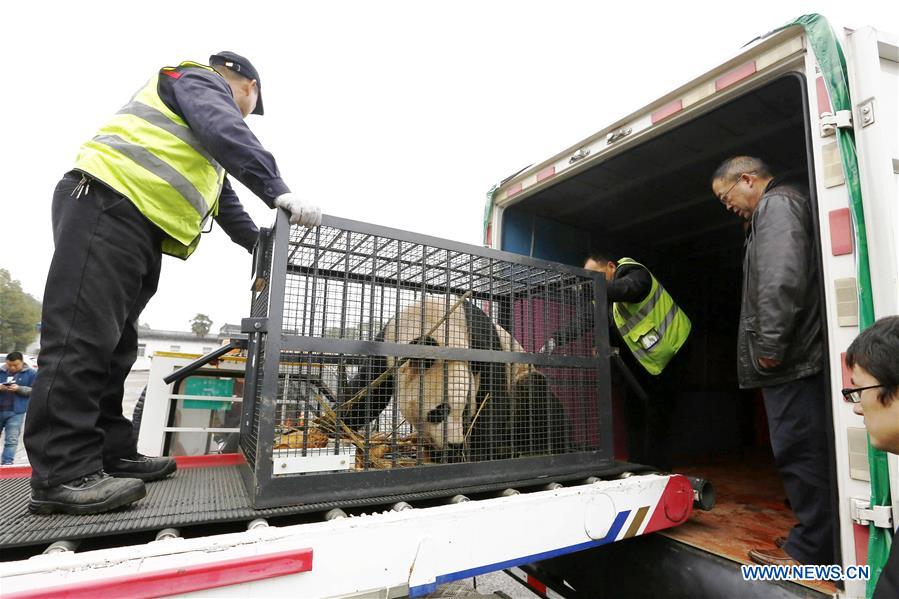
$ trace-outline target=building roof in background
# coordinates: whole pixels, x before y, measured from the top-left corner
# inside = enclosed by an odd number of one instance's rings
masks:
[[[208,334],[200,337],[191,331],[182,331],[164,330],[141,327],[138,331],[138,336],[140,340],[151,339],[180,340],[186,341],[219,343],[224,336],[220,333],[216,334]]]

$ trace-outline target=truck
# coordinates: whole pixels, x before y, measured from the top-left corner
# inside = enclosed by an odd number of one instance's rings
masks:
[[[543,596],[865,597],[865,570],[850,570],[882,559],[899,500],[899,463],[869,450],[862,422],[838,398],[847,377],[840,355],[857,332],[876,316],[899,313],[899,209],[896,201],[897,145],[896,85],[899,39],[872,27],[835,35],[821,16],[809,15],[754,40],[718,66],[567,149],[504,180],[490,192],[485,217],[486,256],[522,255],[536,264],[580,265],[587,248],[598,239],[641,258],[671,289],[695,322],[690,378],[671,394],[676,431],[673,473],[629,463],[621,443],[614,444],[615,460],[595,476],[544,478],[539,485],[486,486],[458,495],[369,504],[335,496],[309,510],[255,506],[246,493],[238,471],[256,458],[231,440],[247,436],[246,392],[261,320],[249,318],[244,355],[189,356],[157,353],[151,366],[138,447],[145,454],[178,456],[178,475],[149,486],[150,495],[134,509],[87,517],[26,515],[28,468],[0,468],[0,576],[4,596],[184,596],[419,597],[435,591],[441,584],[503,569]],[[834,473],[835,538],[842,571],[861,574],[834,581],[751,581],[742,576],[749,544],[769,539],[792,524],[765,447],[766,435],[757,398],[736,389],[732,351],[738,311],[741,229],[709,192],[709,177],[721,158],[738,150],[762,154],[792,174],[808,179],[817,218],[831,391],[828,416],[833,428],[830,462]],[[281,384],[324,408],[344,373],[320,367]],[[618,432],[625,384],[611,378],[612,421],[604,424]],[[615,357],[607,345],[597,359],[607,374]],[[326,217],[323,224],[367,230],[363,225]],[[716,483],[719,503],[709,512],[711,490],[702,479]],[[336,468],[343,455],[338,446],[324,468]],[[274,229],[286,227],[286,216],[279,213]],[[254,299],[262,292],[254,270]]]
[[[740,154],[764,157],[779,171],[809,185],[816,223],[815,238],[818,254],[812,267],[820,270],[826,334],[829,426],[836,551],[844,567],[869,563],[869,533],[875,536],[871,551],[881,558],[897,520],[899,465],[896,458],[868,448],[863,422],[842,399],[840,389],[852,386],[841,356],[853,338],[876,318],[899,313],[899,211],[897,201],[899,138],[897,126],[897,37],[870,27],[834,34],[822,17],[808,15],[757,39],[720,65],[570,147],[508,178],[489,192],[483,238],[490,247],[581,265],[590,245],[601,245],[644,262],[693,318],[692,346],[687,357],[690,371],[678,389],[671,389],[675,426],[676,470],[700,475],[718,483],[718,506],[669,533],[672,543],[685,544],[736,563],[748,564],[746,550],[770,543],[792,525],[775,514],[789,517],[769,453],[762,409],[754,393],[741,393],[736,383],[736,336],[740,305],[743,232],[738,219],[723,209],[710,190],[711,173],[727,157]],[[558,567],[570,576],[585,571],[579,588],[601,589],[605,584],[579,555],[577,567]],[[864,581],[847,580],[843,589],[820,589],[864,597]],[[659,562],[648,559],[646,571],[634,578],[644,585]],[[599,553],[608,561],[617,548]],[[736,585],[731,596],[744,595]]]

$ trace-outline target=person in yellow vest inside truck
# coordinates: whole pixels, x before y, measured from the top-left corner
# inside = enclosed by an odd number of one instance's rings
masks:
[[[630,370],[641,370],[650,376],[639,376],[639,383],[649,397],[645,405],[635,397],[626,402],[627,431],[630,461],[670,469],[671,456],[667,441],[669,432],[674,392],[666,388],[668,376],[662,377],[675,355],[682,349],[689,338],[691,323],[688,317],[656,278],[645,266],[627,256],[616,260],[604,251],[592,251],[583,263],[586,270],[603,273],[607,283],[606,294],[611,306],[611,316],[619,341],[639,366]],[[539,351],[551,354],[557,348],[572,342],[582,332],[591,328],[573,319],[570,323],[552,335]],[[584,310],[586,317],[591,318],[592,310]]]
[[[79,151],[73,170],[64,175],[53,193],[52,216],[55,249],[47,277],[43,306],[39,371],[27,413],[24,440],[32,470],[30,512],[41,514],[61,513],[84,514],[107,511],[139,500],[146,495],[145,483],[169,476],[177,467],[173,459],[146,457],[137,452],[130,421],[121,413],[124,381],[137,355],[137,320],[157,287],[163,253],[185,259],[195,250],[208,219],[215,218],[234,242],[251,252],[259,231],[242,207],[225,174],[232,175],[270,206],[288,210],[291,223],[310,227],[320,224],[320,208],[295,197],[282,179],[274,158],[244,123],[249,114],[263,114],[260,74],[248,59],[229,51],[210,56],[210,65],[188,62],[160,69]]]

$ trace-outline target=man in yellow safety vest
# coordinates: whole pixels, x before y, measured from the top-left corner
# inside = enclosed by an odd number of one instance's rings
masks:
[[[281,177],[273,156],[263,147],[244,122],[248,114],[263,114],[260,74],[248,59],[230,51],[212,55],[208,65],[191,62],[160,69],[80,150],[73,169],[62,177],[53,195],[52,214],[55,248],[44,293],[39,370],[27,413],[24,439],[32,469],[30,510],[34,513],[98,513],[134,502],[146,494],[144,483],[166,477],[177,468],[173,459],[145,457],[137,452],[130,423],[122,414],[123,383],[137,355],[137,327],[139,315],[156,290],[163,253],[185,259],[194,251],[208,218],[215,218],[234,241],[251,252],[259,232],[234,192],[225,174],[231,174],[270,206],[288,210],[291,223],[312,227],[320,223],[320,209],[294,196]]]
[[[652,273],[643,265],[633,259],[624,257],[616,260],[602,250],[589,253],[584,263],[584,269],[602,273],[607,281],[606,295],[611,307],[612,319],[621,342],[628,348],[628,352],[649,376],[639,376],[639,383],[648,396],[644,402],[632,397],[626,404],[629,460],[666,469],[670,467],[671,456],[666,442],[673,402],[664,400],[662,396],[674,397],[674,390],[666,390],[660,376],[688,340],[691,329],[691,321]],[[545,342],[541,352],[548,353],[571,342],[590,327],[574,318],[569,324],[555,333]],[[586,309],[583,314],[589,319],[593,312]]]

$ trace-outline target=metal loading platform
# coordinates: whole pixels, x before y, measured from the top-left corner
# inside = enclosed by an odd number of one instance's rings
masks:
[[[133,505],[110,512],[92,515],[32,515],[27,509],[30,493],[29,468],[16,468],[0,474],[0,552],[8,549],[44,545],[63,540],[93,539],[142,532],[158,531],[167,528],[189,529],[205,525],[233,522],[249,522],[255,519],[323,512],[336,507],[348,509],[367,506],[388,505],[396,502],[432,500],[464,492],[471,493],[494,491],[511,485],[488,485],[430,492],[410,493],[360,500],[305,504],[254,510],[238,470],[242,459],[237,453],[214,456],[178,457],[179,470],[169,478],[147,484],[147,496]],[[597,475],[612,477],[626,471],[634,471],[634,465],[616,463]]]

